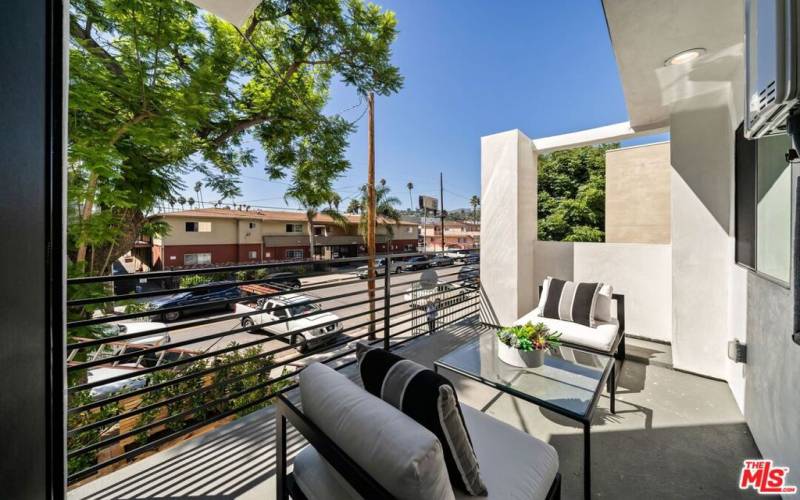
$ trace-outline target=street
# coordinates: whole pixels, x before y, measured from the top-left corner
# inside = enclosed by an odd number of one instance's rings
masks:
[[[341,343],[348,337],[355,337],[367,333],[367,326],[369,305],[363,302],[367,300],[367,281],[358,279],[354,272],[301,278],[302,288],[294,292],[315,299],[335,298],[317,303],[323,311],[329,311],[343,319],[344,335],[332,339],[332,343]],[[253,333],[240,332],[209,340],[203,340],[179,347],[194,352],[209,352],[225,348],[233,343],[241,344],[269,339],[258,345],[264,352],[284,349],[275,355],[277,360],[298,357],[298,351],[288,347],[289,339],[270,339],[271,335],[262,329]],[[409,289],[412,283],[420,279],[422,270],[390,275],[391,295],[401,294],[391,298],[392,308],[389,314],[398,314],[391,318],[391,323],[397,325],[390,330],[392,334],[410,329],[414,325],[424,325],[424,318],[413,319],[409,304],[394,305],[404,301],[402,294]],[[222,331],[241,329],[241,317],[227,318],[231,313],[225,312],[191,316],[168,324],[178,329],[183,324],[190,323],[202,318],[221,318],[218,322],[170,331],[171,343],[181,342],[214,334]],[[377,329],[376,334],[379,339],[383,333],[383,311],[384,277],[379,275],[375,285]],[[462,264],[433,269],[444,283],[451,282],[458,287],[458,274]],[[305,364],[313,360],[330,356],[332,351],[324,348],[324,351],[293,364]],[[313,288],[342,281],[344,284],[318,289]],[[247,312],[247,307],[239,303],[236,313]],[[414,310],[414,316],[422,316],[424,311]],[[348,348],[344,344],[339,350]],[[313,290],[306,292],[307,287]]]

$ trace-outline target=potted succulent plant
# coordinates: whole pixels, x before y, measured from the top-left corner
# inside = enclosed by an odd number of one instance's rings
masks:
[[[560,339],[561,333],[551,331],[547,326],[542,323],[533,324],[529,322],[525,324],[503,328],[497,332],[498,357],[504,362],[513,366],[528,368],[540,367],[543,363],[545,351],[549,348],[561,345]]]

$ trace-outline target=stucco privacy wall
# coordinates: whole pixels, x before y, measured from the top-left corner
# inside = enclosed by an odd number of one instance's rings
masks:
[[[614,292],[625,295],[626,307],[626,332],[631,334],[668,342],[672,341],[671,245],[608,243],[581,243],[536,241],[534,253],[534,279],[537,286],[548,276],[587,282],[603,282],[614,286]]]
[[[530,139],[517,129],[481,138],[481,239],[482,243],[480,268],[481,278],[481,320],[490,324],[509,324],[534,307],[535,286],[532,280],[534,243],[537,231],[537,185],[536,162]]]

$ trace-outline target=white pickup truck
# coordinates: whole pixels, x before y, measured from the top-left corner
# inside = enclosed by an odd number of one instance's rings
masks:
[[[342,332],[343,328],[338,316],[331,313],[322,311],[318,305],[311,302],[312,298],[304,295],[296,294],[288,294],[283,296],[259,300],[253,314],[242,318],[241,323],[243,328],[257,329],[266,331],[271,334],[281,335],[293,332],[288,339],[292,346],[302,353],[311,348],[334,340],[338,334]]]

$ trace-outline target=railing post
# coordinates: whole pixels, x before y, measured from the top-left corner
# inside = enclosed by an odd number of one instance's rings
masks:
[[[384,332],[383,345],[384,349],[388,351],[390,347],[390,289],[391,259],[391,255],[388,245],[385,260],[384,289],[384,316],[383,320],[384,324]]]

